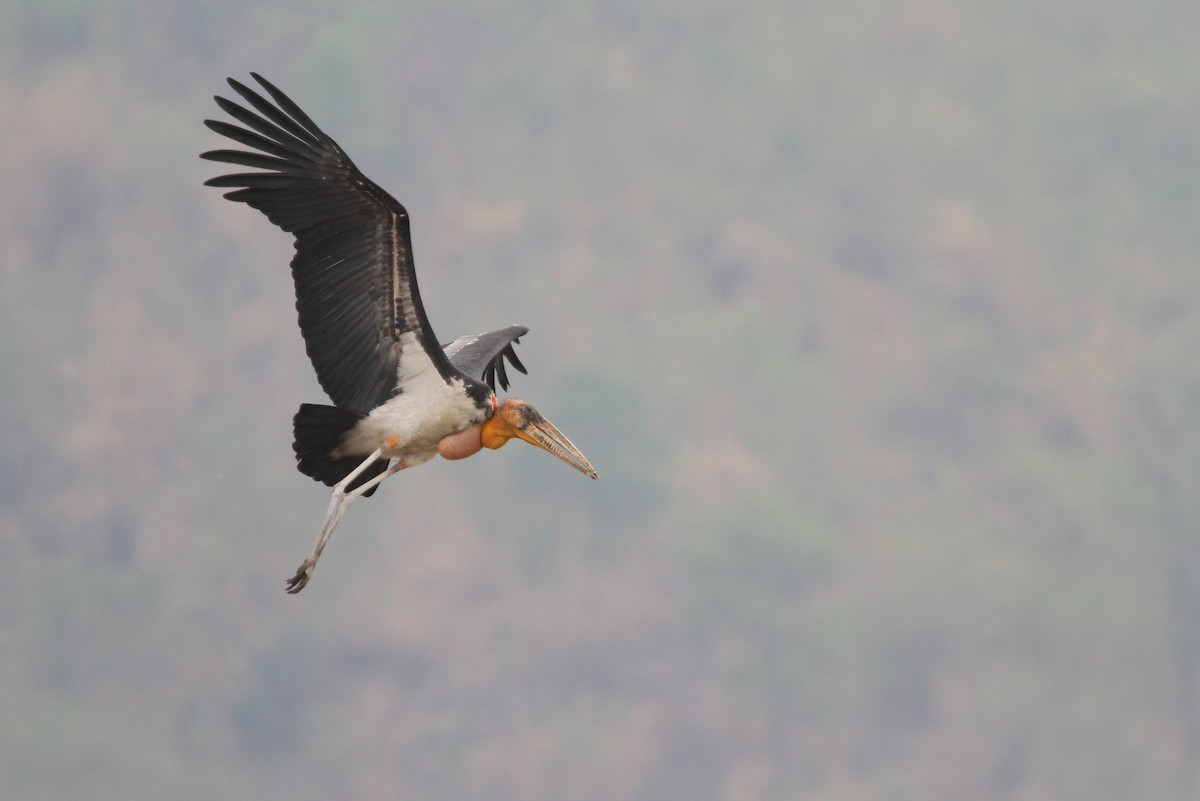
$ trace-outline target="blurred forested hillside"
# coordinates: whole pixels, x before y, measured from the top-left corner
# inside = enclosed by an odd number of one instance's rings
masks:
[[[719,801],[774,799],[1196,799],[1200,786],[1200,6],[1193,2],[714,1],[292,3],[3,0],[0,14],[0,794],[4,799],[401,799]],[[290,598],[283,585],[312,545],[328,491],[294,471],[289,423],[298,403],[323,401],[295,326],[287,235],[200,183],[221,169],[195,156],[223,143],[200,122],[221,115],[210,97],[255,69],[279,85],[410,211],[425,303],[442,339],[517,322],[530,326],[513,392],[537,404],[601,471],[595,483],[525,445],[411,471],[348,512],[308,590]]]

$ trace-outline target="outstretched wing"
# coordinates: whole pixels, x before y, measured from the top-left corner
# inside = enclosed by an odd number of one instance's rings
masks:
[[[527,327],[512,325],[505,328],[472,336],[463,336],[444,346],[443,350],[454,366],[472,378],[481,378],[496,392],[497,378],[501,388],[506,391],[509,385],[505,364],[505,360],[522,373],[528,372],[517,357],[513,346],[519,342],[519,338],[529,332]]]
[[[234,188],[224,197],[260,209],[276,226],[295,235],[295,255],[291,262],[300,328],[320,384],[337,406],[366,413],[404,387],[397,375],[448,380],[458,374],[438,345],[422,306],[412,256],[408,215],[403,206],[359,171],[343,150],[282,92],[257,74],[251,73],[274,102],[231,78],[227,82],[254,110],[217,96],[217,105],[246,128],[220,121],[206,120],[208,128],[253,150],[209,150],[201,158],[264,170],[214,177],[206,185]]]

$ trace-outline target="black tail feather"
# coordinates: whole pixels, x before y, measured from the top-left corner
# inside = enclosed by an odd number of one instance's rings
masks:
[[[366,416],[360,413],[331,406],[312,404],[302,404],[294,417],[294,441],[293,446],[299,471],[329,486],[333,486],[343,479],[362,463],[364,457],[331,458],[330,454],[338,446],[344,434]],[[352,490],[386,470],[389,460],[379,459],[368,467],[347,489]],[[365,492],[363,496],[370,496],[376,491],[377,486]]]

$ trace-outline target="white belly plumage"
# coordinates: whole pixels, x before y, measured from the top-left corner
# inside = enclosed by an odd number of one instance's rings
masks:
[[[400,441],[396,448],[382,454],[388,458],[402,458],[412,466],[436,456],[439,440],[483,421],[487,417],[466,392],[463,380],[455,376],[448,382],[442,377],[410,332],[401,337],[402,354],[398,374],[399,393],[373,410],[346,435],[333,456],[368,455],[383,445],[387,438],[394,436]]]

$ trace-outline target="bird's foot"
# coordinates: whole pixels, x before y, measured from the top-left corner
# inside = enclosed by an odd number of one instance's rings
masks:
[[[293,577],[287,581],[287,592],[290,594],[295,594],[301,591],[306,586],[310,579],[315,566],[315,562],[310,558],[304,561],[298,569]]]

